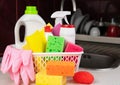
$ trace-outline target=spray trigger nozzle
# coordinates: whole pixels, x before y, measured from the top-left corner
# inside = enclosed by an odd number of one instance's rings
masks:
[[[58,23],[62,24],[62,20],[63,18],[68,25],[69,23],[67,19],[67,15],[71,15],[71,12],[69,11],[58,11],[54,12],[51,16],[51,18],[55,18],[55,25],[59,24]]]

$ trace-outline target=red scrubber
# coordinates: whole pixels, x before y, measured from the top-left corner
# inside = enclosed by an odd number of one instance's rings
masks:
[[[73,80],[78,83],[85,84],[89,84],[93,83],[94,79],[94,77],[90,72],[84,71],[78,71],[80,72],[76,72],[73,77]]]

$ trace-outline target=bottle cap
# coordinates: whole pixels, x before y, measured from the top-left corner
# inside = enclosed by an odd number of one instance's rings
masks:
[[[52,28],[51,30],[50,26],[45,26],[45,32],[52,32]]]
[[[69,28],[75,28],[75,26],[73,25],[67,24],[65,24],[60,27]]]
[[[25,14],[38,14],[38,12],[36,6],[26,6]]]

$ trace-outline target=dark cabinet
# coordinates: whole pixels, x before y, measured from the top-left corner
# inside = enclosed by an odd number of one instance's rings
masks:
[[[14,43],[14,35],[13,34],[15,33],[13,33],[15,21],[16,21],[16,14],[15,5],[15,1],[13,0],[0,0],[0,55],[1,57],[2,53],[4,50],[6,46],[7,45],[11,43]]]
[[[0,0],[0,53],[4,53],[3,52],[5,48],[8,44],[14,44],[14,27],[16,22],[19,18],[21,16],[24,14],[25,6],[28,5],[36,5],[39,11],[40,16],[48,23],[49,22],[53,24],[54,22],[54,20],[50,18],[51,14],[55,11],[60,10],[60,8],[61,0]],[[119,17],[120,13],[120,4],[119,6],[120,1],[118,0],[76,0],[77,9],[78,8],[80,8],[82,10],[83,14],[89,14],[91,19],[95,19],[97,20],[101,18],[99,17],[104,17],[104,19],[109,21],[111,17]],[[72,5],[70,1],[71,0],[67,0],[65,1],[64,10],[68,10],[72,11]]]

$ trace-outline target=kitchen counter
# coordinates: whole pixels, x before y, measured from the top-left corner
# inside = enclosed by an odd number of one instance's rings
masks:
[[[92,73],[94,76],[95,80],[93,84],[90,85],[120,85],[120,67],[118,67],[114,69],[101,69],[97,70],[87,69],[83,69],[81,68],[80,70],[88,71]],[[0,71],[0,84],[3,85],[14,85],[14,83],[11,79],[10,81],[10,77],[6,74],[2,74]],[[82,84],[77,84],[73,82],[72,78],[69,78],[67,82],[67,85],[84,85]],[[35,85],[33,82],[31,85]]]

